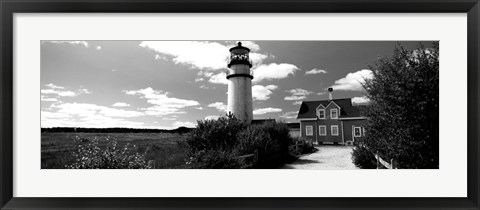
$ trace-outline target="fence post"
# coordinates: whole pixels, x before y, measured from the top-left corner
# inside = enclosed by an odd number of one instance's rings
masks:
[[[398,169],[398,162],[394,159],[392,159],[391,163],[392,169]]]
[[[149,160],[148,162],[148,166],[146,166],[150,169],[154,169],[155,167],[155,160]]]

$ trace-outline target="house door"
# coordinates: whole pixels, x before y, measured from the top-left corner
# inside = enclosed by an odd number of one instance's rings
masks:
[[[361,127],[355,127],[354,125],[352,132],[353,143],[354,141],[355,143],[355,138],[361,137]]]

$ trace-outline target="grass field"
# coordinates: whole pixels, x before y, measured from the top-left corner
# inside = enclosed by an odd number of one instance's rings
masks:
[[[76,139],[82,139],[85,141],[90,141],[96,138],[102,140],[107,138],[116,140],[119,147],[127,144],[136,145],[136,149],[138,153],[144,153],[148,160],[155,160],[155,168],[184,168],[187,160],[185,136],[180,134],[170,133],[92,133],[46,132],[41,134],[41,169],[63,169],[67,165],[71,164],[74,160],[73,152],[77,149],[76,144]]]

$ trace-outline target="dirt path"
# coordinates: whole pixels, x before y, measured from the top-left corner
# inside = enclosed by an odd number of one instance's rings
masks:
[[[299,159],[292,163],[284,166],[283,169],[360,169],[352,163],[351,156],[352,146],[340,146],[342,145],[334,146],[328,146],[325,145],[316,147],[318,150],[317,152],[300,157]]]

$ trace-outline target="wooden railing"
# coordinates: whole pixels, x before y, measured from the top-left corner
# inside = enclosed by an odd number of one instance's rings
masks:
[[[379,152],[375,153],[371,152],[374,154],[376,161],[377,169],[383,169],[381,168],[392,169],[398,169],[398,162],[394,159],[390,159],[390,161],[386,161],[382,158],[380,156],[378,153]],[[369,148],[363,144],[359,144],[359,146],[360,146],[368,150],[369,150]]]
[[[298,147],[302,147],[304,146],[304,142],[302,141],[295,141],[295,144],[294,145],[290,145],[289,148],[290,151],[296,151],[300,148]]]
[[[238,159],[244,161],[246,165],[245,164],[244,168],[251,168],[258,160],[258,149],[256,149],[253,154],[250,154],[239,156]]]
[[[382,166],[388,169],[398,169],[398,164],[394,159],[390,159],[390,162],[388,162],[382,159],[378,154],[375,154],[375,158],[377,161],[377,169],[380,169],[381,167]]]

